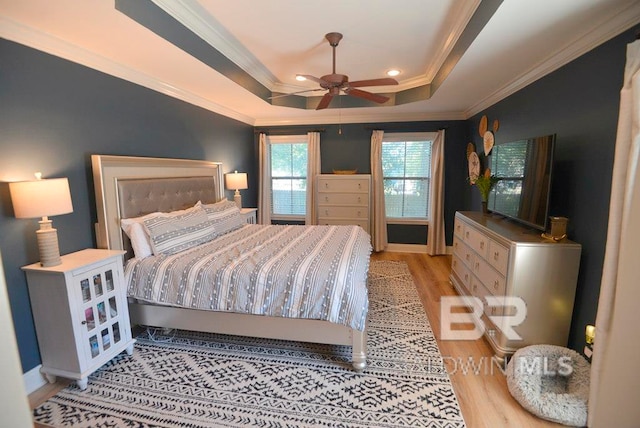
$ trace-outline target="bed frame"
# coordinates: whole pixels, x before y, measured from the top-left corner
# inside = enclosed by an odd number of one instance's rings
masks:
[[[120,219],[142,215],[156,211],[166,212],[191,206],[201,199],[203,203],[216,202],[224,197],[222,164],[218,162],[176,159],[97,155],[91,155],[97,212],[96,237],[99,248],[130,250],[130,245],[120,229]],[[198,310],[155,305],[138,302],[130,302],[129,309],[132,324],[206,332],[338,345],[352,346],[352,365],[357,372],[366,368],[366,331],[360,331],[341,325],[319,320],[284,318],[235,313]]]

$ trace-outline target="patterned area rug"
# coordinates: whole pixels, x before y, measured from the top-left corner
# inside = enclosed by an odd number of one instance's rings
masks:
[[[403,426],[460,428],[465,426],[457,400],[407,266],[404,262],[372,261],[369,275],[370,304],[368,338],[368,367],[359,375],[350,368],[350,347],[321,345],[180,331],[169,337],[145,333],[138,337],[133,357],[121,354],[90,377],[88,387],[84,392],[72,384],[34,410],[34,421],[56,427],[228,427],[249,426],[272,427],[395,427]]]

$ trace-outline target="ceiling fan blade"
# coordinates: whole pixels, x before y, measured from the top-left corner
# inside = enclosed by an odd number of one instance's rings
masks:
[[[324,109],[328,107],[333,97],[334,96],[330,93],[326,93],[320,101],[316,108],[316,110]]]
[[[275,95],[268,98],[269,99],[274,99],[288,96],[295,95],[308,92],[311,92],[325,90],[322,88],[319,88],[315,89],[311,89],[300,91],[290,93]]]
[[[391,78],[381,78],[379,79],[361,80],[359,81],[349,82],[349,86],[354,87],[377,86],[398,85],[398,83],[395,79]]]
[[[349,89],[344,91],[348,95],[358,97],[381,104],[386,102],[390,99],[388,97],[373,93],[357,89]]]
[[[313,81],[320,84],[323,83],[325,83],[325,81],[321,79],[311,75],[297,74],[297,76],[300,76],[305,78],[305,79]]]

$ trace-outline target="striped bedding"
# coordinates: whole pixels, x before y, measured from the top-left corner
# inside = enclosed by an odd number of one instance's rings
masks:
[[[318,319],[340,324],[362,331],[365,327],[368,299],[366,284],[371,248],[369,235],[359,226],[246,225],[206,243],[173,255],[161,255],[128,260],[125,271],[129,297],[156,304],[207,310],[234,312],[292,318]]]

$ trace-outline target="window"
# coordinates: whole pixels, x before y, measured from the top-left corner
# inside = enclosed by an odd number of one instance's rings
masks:
[[[491,195],[492,205],[492,209],[511,216],[517,217],[520,210],[523,185],[525,173],[526,160],[529,155],[528,150],[528,144],[527,140],[523,140],[512,143],[494,146],[491,158],[491,170],[493,174],[498,175],[501,179],[496,186],[494,195]]]
[[[419,134],[384,134],[382,149],[382,160],[386,215],[389,222],[405,223],[413,221],[426,222],[428,218],[430,196],[431,148],[432,142],[431,133],[423,133]]]
[[[306,210],[307,170],[307,136],[301,136],[269,137],[270,147],[271,183],[271,217],[277,219],[305,218]]]

